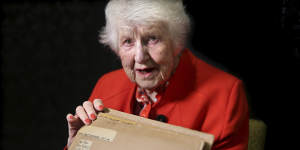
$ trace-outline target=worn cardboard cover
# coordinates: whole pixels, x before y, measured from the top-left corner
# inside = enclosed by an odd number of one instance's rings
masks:
[[[141,117],[125,113],[111,109],[106,109],[106,111],[98,114],[97,119],[90,125],[82,127],[78,132],[69,150],[141,150],[206,150],[210,150],[214,139],[213,135],[165,123]]]

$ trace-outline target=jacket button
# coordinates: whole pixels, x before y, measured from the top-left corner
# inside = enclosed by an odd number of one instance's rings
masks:
[[[157,121],[166,122],[167,122],[167,117],[164,115],[158,115],[156,118]]]

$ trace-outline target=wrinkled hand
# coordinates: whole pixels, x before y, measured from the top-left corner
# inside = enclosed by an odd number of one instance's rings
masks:
[[[77,132],[82,126],[91,124],[91,122],[97,118],[97,115],[99,111],[103,111],[104,107],[104,106],[101,100],[99,99],[95,99],[93,102],[93,103],[89,101],[84,101],[82,105],[78,106],[77,106],[76,110],[75,115],[73,115],[69,113],[66,117],[68,124],[68,131],[69,135],[67,144],[68,148],[71,144],[73,140],[73,139],[77,133]]]

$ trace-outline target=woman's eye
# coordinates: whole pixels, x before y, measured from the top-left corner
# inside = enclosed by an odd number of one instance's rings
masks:
[[[126,39],[123,41],[123,45],[127,46],[131,46],[133,43],[132,39]]]
[[[148,39],[148,44],[155,44],[160,41],[159,40],[158,38],[154,36],[150,36]]]

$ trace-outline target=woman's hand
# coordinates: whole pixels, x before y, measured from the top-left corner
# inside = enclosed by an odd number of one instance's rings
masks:
[[[73,140],[73,139],[77,133],[77,132],[83,125],[87,125],[91,124],[91,122],[97,118],[97,115],[99,111],[103,111],[104,107],[104,106],[101,100],[99,99],[95,99],[93,102],[93,104],[91,101],[87,101],[83,102],[83,105],[77,106],[76,110],[75,115],[73,115],[69,113],[66,117],[68,124],[68,131],[69,135],[67,144],[68,148],[71,144]]]

